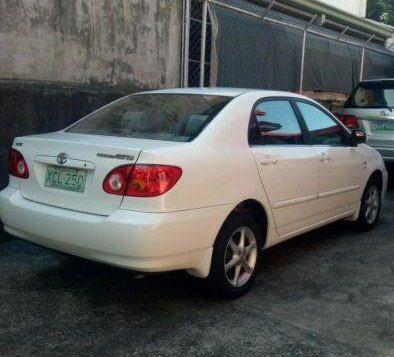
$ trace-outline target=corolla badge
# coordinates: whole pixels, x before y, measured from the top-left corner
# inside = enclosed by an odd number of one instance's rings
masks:
[[[68,159],[68,154],[67,154],[63,152],[57,155],[57,163],[62,165],[66,163]]]

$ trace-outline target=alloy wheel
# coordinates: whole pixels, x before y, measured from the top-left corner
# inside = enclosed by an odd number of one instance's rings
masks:
[[[376,185],[371,185],[368,190],[365,200],[365,218],[367,223],[372,225],[375,221],[378,215],[379,211],[380,200],[380,196],[379,191]]]
[[[251,277],[255,269],[257,260],[257,253],[258,255],[256,237],[252,230],[248,227],[239,227],[231,236],[228,242],[225,253],[224,262],[225,273],[228,281],[233,287],[240,287],[247,283]]]

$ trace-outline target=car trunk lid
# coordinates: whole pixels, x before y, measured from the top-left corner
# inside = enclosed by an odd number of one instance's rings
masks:
[[[14,148],[20,151],[24,156],[30,171],[30,178],[20,180],[20,187],[23,197],[30,200],[58,207],[100,215],[109,215],[121,205],[123,196],[107,194],[102,188],[103,182],[107,174],[117,166],[134,164],[137,160],[141,150],[164,147],[179,144],[178,142],[115,137],[85,134],[74,134],[62,132],[53,133],[19,138],[15,139]]]

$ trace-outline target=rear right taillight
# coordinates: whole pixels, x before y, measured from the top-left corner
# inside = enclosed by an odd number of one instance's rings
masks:
[[[182,169],[178,167],[169,165],[145,164],[138,164],[136,165],[128,165],[120,166],[110,171],[104,180],[103,184],[103,188],[105,192],[112,194],[139,197],[154,197],[163,194],[172,188],[178,181],[182,174]]]
[[[27,179],[29,176],[29,170],[25,160],[22,154],[18,151],[12,148],[10,152],[8,166],[10,175],[20,178]]]
[[[171,189],[178,181],[182,174],[182,169],[176,166],[148,164],[136,164],[130,177],[125,194],[126,196],[143,197],[152,197],[161,195]]]
[[[352,129],[358,129],[359,127],[357,119],[357,117],[353,115],[341,115],[340,114],[339,119],[347,128]]]

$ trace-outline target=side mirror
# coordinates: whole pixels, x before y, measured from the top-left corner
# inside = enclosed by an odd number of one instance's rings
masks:
[[[357,144],[365,144],[367,140],[367,135],[365,131],[357,129],[351,131],[350,142],[351,146],[355,147],[359,145]]]

